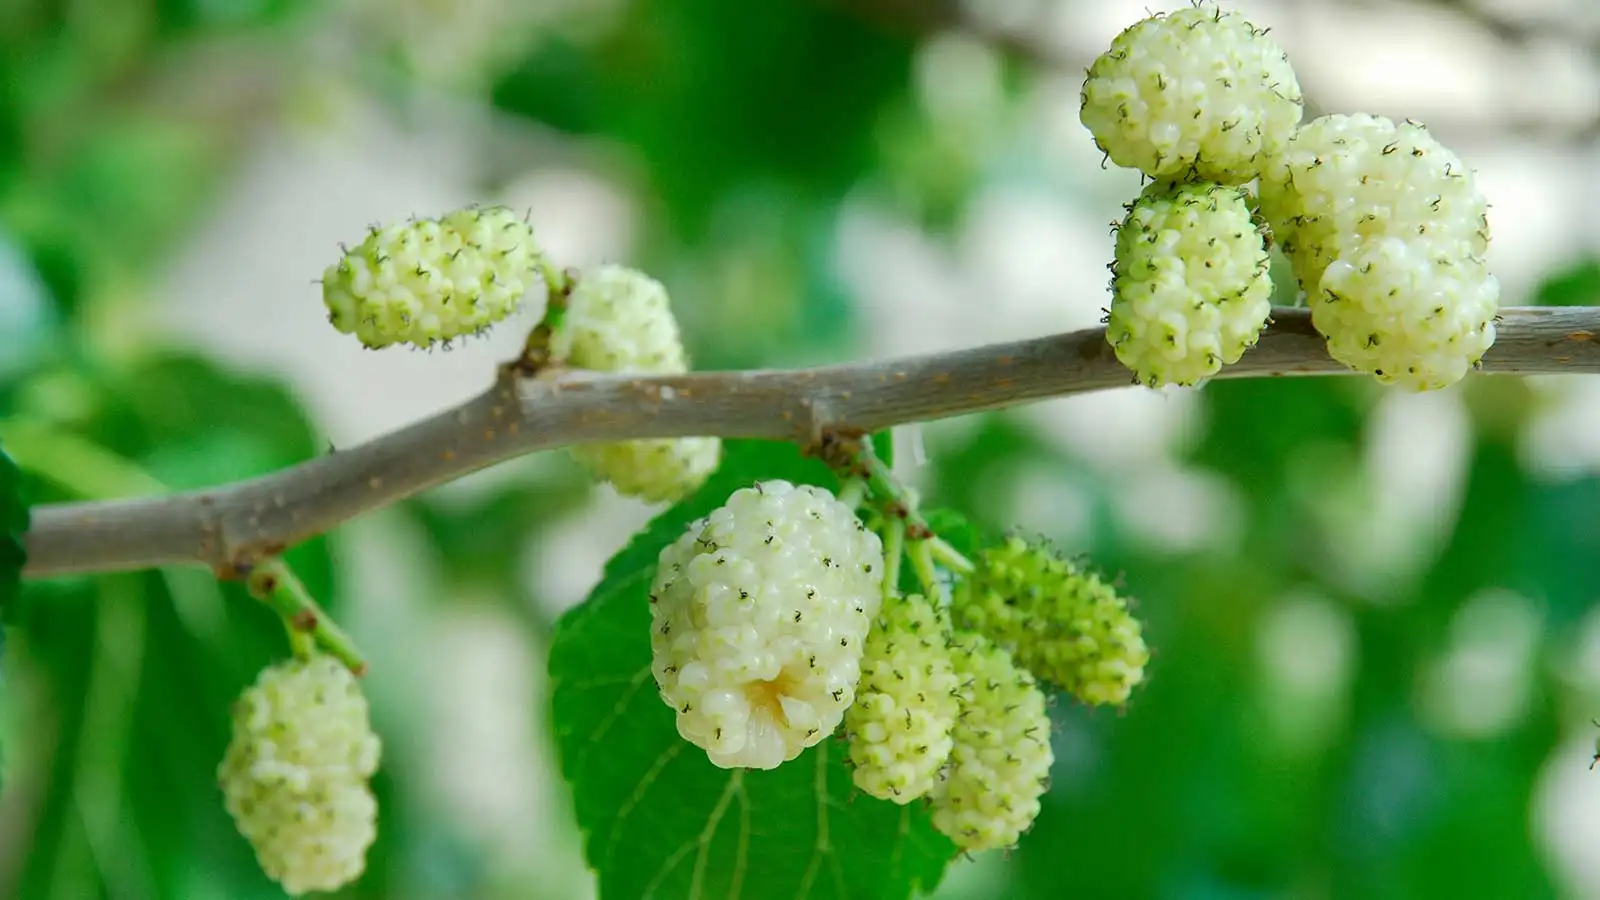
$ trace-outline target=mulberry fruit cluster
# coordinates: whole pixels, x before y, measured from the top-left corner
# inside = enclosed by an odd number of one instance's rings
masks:
[[[1304,125],[1262,176],[1261,207],[1281,242],[1312,310],[1314,326],[1327,338],[1330,354],[1349,367],[1375,375],[1380,381],[1417,390],[1439,389],[1460,380],[1493,344],[1500,286],[1483,259],[1489,243],[1487,203],[1470,170],[1420,124],[1367,115],[1328,115]]]
[[[605,265],[581,273],[567,300],[566,312],[552,334],[551,353],[575,367],[599,372],[650,375],[674,375],[687,373],[690,366],[666,289],[659,282],[636,270],[616,265]],[[610,483],[620,493],[650,502],[675,501],[699,488],[721,460],[721,441],[713,436],[580,444],[571,448],[570,454],[596,478]]]
[[[1284,52],[1244,18],[1205,0],[1191,8],[1147,18],[1124,30],[1090,68],[1081,94],[1080,119],[1112,163],[1138,169],[1153,180],[1119,228],[1107,336],[1119,359],[1147,386],[1195,384],[1237,361],[1267,323],[1271,290],[1265,264],[1268,243],[1243,225],[1255,200],[1240,185],[1259,180],[1259,214],[1287,255],[1331,357],[1384,383],[1419,390],[1446,388],[1477,365],[1494,340],[1500,285],[1484,263],[1488,242],[1487,204],[1468,168],[1419,124],[1368,115],[1328,115],[1304,124],[1300,89]]]
[[[1247,196],[1241,189],[1207,182],[1176,184],[1152,182],[1132,205],[1118,230],[1112,286],[1113,298],[1107,320],[1107,337],[1120,361],[1135,373],[1136,380],[1152,388],[1167,384],[1194,385],[1218,372],[1223,365],[1235,363],[1257,340],[1270,315],[1271,282],[1266,241],[1254,221]]]
[[[888,600],[868,636],[855,702],[846,713],[845,726],[850,735],[849,751],[855,785],[872,796],[904,804],[928,794],[934,788],[953,747],[953,733],[960,710],[959,686],[950,649],[951,631],[947,613],[918,594]]]
[[[531,228],[506,207],[495,207],[483,209],[469,208],[452,212],[438,219],[424,219],[372,229],[362,243],[349,250],[323,273],[322,292],[330,323],[342,333],[353,334],[368,348],[379,349],[401,343],[426,348],[479,332],[515,312],[538,275],[542,261]],[[545,299],[539,294],[540,316]]]
[[[662,551],[651,591],[653,670],[663,700],[675,710],[678,731],[685,739],[705,749],[713,764],[726,768],[772,769],[835,732],[854,699],[867,637],[882,602],[884,559],[879,536],[864,527],[851,508],[822,488],[770,481],[734,492],[725,503]]]
[[[1036,819],[1054,758],[1050,742],[1051,726],[1046,710],[1046,699],[1028,670],[1017,666],[1005,650],[979,634],[961,634],[951,648],[960,693],[961,713],[953,732],[953,746],[946,774],[932,798],[934,826],[964,850],[972,852],[1011,847]]]
[[[1268,37],[1238,14],[1208,3],[1151,17],[1125,29],[1090,67],[1081,95],[1080,117],[1098,145],[1116,165],[1140,170],[1155,179],[1193,179],[1238,185],[1254,180],[1267,158],[1280,152],[1304,114],[1301,92],[1285,53]]]
[[[1142,680],[1149,653],[1127,603],[1100,579],[1019,538],[985,550],[948,598],[886,592],[883,544],[850,507],[823,488],[770,481],[740,490],[661,552],[650,594],[653,672],[662,700],[675,710],[677,731],[722,768],[776,769],[843,726],[853,782],[864,794],[903,805],[924,799],[932,808],[934,826],[967,852],[1012,846],[1035,820],[1053,759],[1044,685],[1055,684],[1090,704],[1122,704]]]
[[[364,871],[366,853],[376,837],[376,801],[367,784],[379,765],[380,742],[371,729],[366,701],[354,676],[333,657],[319,656],[268,667],[234,704],[232,738],[217,774],[227,810],[254,849],[263,871],[292,895],[334,890],[357,878]]]
[[[1056,555],[1044,545],[1013,536],[1002,544],[983,550],[972,573],[963,580],[952,596],[957,625],[982,633],[1016,656],[1019,663],[1040,678],[1090,705],[1116,705],[1124,703],[1143,680],[1150,655],[1139,622],[1122,597],[1099,577]]]

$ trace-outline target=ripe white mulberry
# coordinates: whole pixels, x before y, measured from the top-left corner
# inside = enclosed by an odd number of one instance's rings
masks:
[[[946,611],[918,595],[887,599],[868,636],[856,698],[844,717],[855,784],[869,795],[903,804],[925,795],[934,787],[953,747],[952,731],[959,713],[958,684],[950,651],[951,629]]]
[[[1240,185],[1257,177],[1266,158],[1280,151],[1303,116],[1302,95],[1294,72],[1281,48],[1236,12],[1225,12],[1210,3],[1149,17],[1124,30],[1090,67],[1081,95],[1080,119],[1112,162],[1159,179],[1191,178]]]
[[[1271,287],[1268,251],[1243,190],[1204,182],[1172,185],[1154,181],[1135,199],[1118,231],[1106,337],[1121,361],[1141,383],[1153,388],[1166,384],[1193,385],[1217,373],[1223,365],[1235,363],[1256,342],[1271,313]]]
[[[1489,242],[1488,205],[1470,170],[1420,124],[1367,115],[1329,115],[1308,123],[1262,176],[1262,208],[1290,260],[1313,313],[1313,324],[1327,339],[1330,354],[1352,368],[1374,374],[1380,381],[1416,390],[1439,389],[1460,380],[1493,344],[1500,286],[1483,261]]]
[[[605,443],[578,444],[569,448],[570,455],[594,477],[610,483],[619,493],[653,503],[676,501],[696,490],[719,465],[721,458],[721,441],[714,437],[693,437],[689,438],[639,440]]]
[[[265,669],[233,706],[233,736],[217,774],[227,808],[242,835],[249,841],[264,872],[293,896],[312,891],[331,891],[361,876],[367,851],[375,839],[377,806],[367,782],[378,768],[381,746],[369,723],[368,706],[354,677],[339,661],[324,655],[305,660],[295,660]]]
[[[327,268],[322,279],[323,298],[332,325],[341,332],[355,335],[367,347],[377,349],[404,342],[423,348],[481,331],[515,311],[540,272],[541,258],[530,227],[507,208],[495,207],[483,209],[469,208],[452,212],[438,219],[423,219],[370,230],[365,240]],[[537,293],[541,316],[545,297]]]
[[[1014,654],[1016,660],[1043,681],[1061,688],[1088,705],[1123,704],[1143,680],[1150,653],[1142,635],[1142,626],[1116,591],[1093,573],[1055,555],[1048,547],[1013,536],[1002,544],[984,549],[977,558],[975,570],[956,587],[952,600],[956,625],[980,632]]]
[[[1327,337],[1330,356],[1352,368],[1373,374],[1380,382],[1418,391],[1440,389],[1461,380],[1494,343],[1500,284],[1476,256],[1453,257],[1430,244],[1389,237],[1366,241],[1349,248],[1325,268],[1318,291],[1310,297],[1314,325]]]
[[[606,264],[581,272],[566,302],[566,310],[550,341],[551,354],[578,368],[604,372],[626,372],[644,374],[682,374],[689,366],[676,317],[673,313],[668,293],[661,283],[642,272],[622,265]]]
[[[958,633],[951,651],[961,683],[961,713],[954,731],[954,742],[946,777],[933,795],[933,825],[968,853],[1010,847],[1029,829],[1040,810],[1040,798],[1047,788],[1049,771],[1054,759],[1050,742],[1051,724],[1046,711],[1046,699],[1030,673],[1015,665],[1007,652],[980,634]]]
[[[1488,205],[1471,171],[1418,122],[1397,123],[1381,116],[1334,114],[1308,121],[1262,173],[1259,201],[1275,237],[1290,260],[1302,289],[1309,295],[1315,294],[1326,266],[1356,244],[1375,238],[1394,237],[1429,246],[1428,255],[1460,259],[1483,256],[1489,243]]]
[[[866,637],[882,601],[884,562],[881,541],[856,518],[855,511],[822,488],[770,480],[732,493],[726,504],[692,525],[661,553],[651,593],[653,670],[663,700],[676,710],[677,729],[685,739],[705,749],[712,763],[723,768],[774,768],[833,733],[854,699]]]
[[[687,373],[689,364],[666,289],[658,281],[636,270],[618,265],[605,265],[581,273],[567,300],[566,312],[551,337],[551,353],[576,367],[601,372],[670,375]],[[570,455],[597,479],[610,483],[619,493],[651,502],[675,501],[700,487],[721,462],[721,440],[713,436],[582,444],[569,448]]]

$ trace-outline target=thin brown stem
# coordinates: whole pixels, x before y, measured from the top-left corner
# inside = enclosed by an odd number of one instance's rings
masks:
[[[795,441],[812,446],[827,432],[867,433],[906,423],[939,419],[1104,389],[1131,388],[1131,375],[1115,358],[1098,328],[1033,339],[903,358],[806,369],[709,372],[671,377],[583,376],[552,371],[525,378],[508,365],[492,389],[452,409],[364,444],[243,482],[179,494],[37,507],[28,539],[27,577],[198,563],[229,573],[407,496],[512,457],[582,442],[703,435]],[[1483,372],[1502,374],[1600,373],[1600,307],[1504,309],[1496,344],[1483,361]],[[1305,310],[1280,309],[1258,345],[1220,378],[1351,374],[1329,357]]]

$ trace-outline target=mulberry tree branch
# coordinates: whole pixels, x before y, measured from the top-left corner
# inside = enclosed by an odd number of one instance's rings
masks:
[[[584,442],[704,435],[816,443],[825,432],[863,432],[1129,385],[1132,377],[1113,355],[1100,328],[906,358],[804,369],[707,372],[675,377],[586,376],[550,371],[529,378],[507,365],[491,389],[457,407],[385,436],[257,478],[218,487],[170,495],[35,507],[28,539],[27,578],[200,563],[226,576],[363,514],[514,456]],[[1484,372],[1502,374],[1600,373],[1600,307],[1504,309],[1496,344],[1483,360]],[[1258,345],[1219,378],[1350,374],[1329,357],[1305,310],[1280,309]]]

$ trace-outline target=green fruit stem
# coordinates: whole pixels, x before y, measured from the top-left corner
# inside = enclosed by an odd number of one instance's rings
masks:
[[[358,677],[366,672],[366,663],[353,641],[331,617],[327,615],[287,564],[275,557],[254,567],[246,577],[246,584],[252,595],[274,609],[286,625],[291,645],[297,657],[307,659],[320,650],[328,653],[341,661]]]
[[[899,584],[902,561],[905,550],[905,539],[906,525],[902,519],[892,518],[887,520],[882,532],[885,566],[885,573],[883,585],[883,591],[886,601],[899,595]]]
[[[864,479],[856,478],[851,478],[844,481],[837,495],[840,502],[852,509],[856,509],[862,506],[867,497],[868,485]]]
[[[547,292],[547,305],[544,317],[529,333],[525,341],[523,351],[515,362],[517,369],[529,374],[537,372],[554,362],[562,362],[551,359],[550,344],[555,332],[561,325],[567,306],[567,301],[575,285],[575,279],[569,271],[558,268],[541,255],[537,264],[538,271]]]
[[[940,566],[957,573],[971,573],[975,565],[949,543],[937,536],[919,511],[919,500],[914,490],[905,485],[876,453],[870,441],[862,441],[857,461],[864,474],[867,489],[881,508],[885,521],[897,524],[899,531],[895,552],[891,552],[888,542],[889,534],[885,533],[885,560],[892,560],[893,578],[886,578],[886,590],[897,590],[899,561],[902,553],[908,558],[923,589],[931,596],[939,596],[941,581],[937,573]],[[854,482],[846,482],[846,490],[852,486]]]

